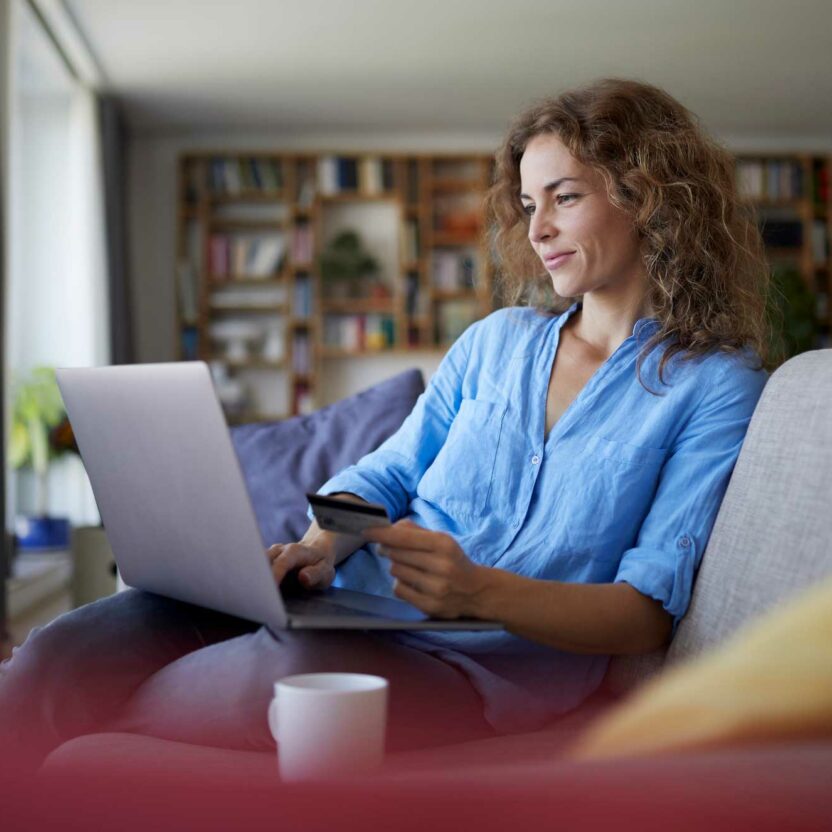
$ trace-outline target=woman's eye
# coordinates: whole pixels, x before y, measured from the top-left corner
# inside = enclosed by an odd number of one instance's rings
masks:
[[[524,204],[526,205],[522,205],[522,211],[528,216],[533,215],[534,211],[534,205],[528,204]]]
[[[581,196],[577,194],[562,194],[557,196],[557,200],[558,204],[562,204],[565,202],[569,202],[573,201]]]

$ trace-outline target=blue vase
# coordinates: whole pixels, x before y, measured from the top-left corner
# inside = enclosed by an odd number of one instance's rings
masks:
[[[70,524],[68,518],[58,518],[45,516],[37,517],[20,516],[16,518],[15,529],[17,550],[67,549],[70,544]]]

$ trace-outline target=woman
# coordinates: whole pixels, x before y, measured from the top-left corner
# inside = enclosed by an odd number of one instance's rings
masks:
[[[453,346],[402,428],[384,445],[325,484],[320,492],[383,503],[396,523],[357,539],[334,535],[312,525],[300,543],[276,544],[267,551],[278,583],[294,572],[309,589],[337,585],[397,596],[438,617],[474,616],[503,621],[506,632],[352,633],[273,634],[238,620],[139,592],[125,593],[70,614],[33,636],[6,667],[0,690],[0,731],[39,758],[69,736],[103,727],[219,746],[255,748],[272,745],[264,715],[274,679],[292,672],[347,670],[381,673],[391,679],[390,748],[408,748],[539,727],[577,705],[599,686],[611,654],[647,652],[663,646],[688,607],[693,579],[763,384],[767,274],[757,228],[740,210],[730,156],[706,137],[680,103],[652,86],[608,79],[543,102],[517,118],[497,156],[496,180],[487,200],[509,301],[548,290],[549,304],[504,309],[471,326]],[[67,703],[67,680],[52,681],[60,671],[71,676],[74,694]]]

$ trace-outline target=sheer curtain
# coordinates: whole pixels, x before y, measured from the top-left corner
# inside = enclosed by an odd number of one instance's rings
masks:
[[[109,363],[110,353],[101,157],[95,94],[74,79],[25,2],[12,3],[12,59],[10,156],[9,245],[6,327],[7,366],[12,377],[24,375],[35,366],[89,366]],[[99,523],[98,511],[80,459],[68,455],[50,466],[50,514],[67,517],[75,524]],[[7,518],[34,510],[34,484],[29,471],[9,475]]]
[[[0,315],[5,323],[7,258],[6,229],[7,197],[7,137],[9,124],[7,101],[9,56],[10,48],[10,8],[8,0],[0,0]],[[0,658],[6,658],[3,654],[7,641],[7,605],[5,581],[10,565],[10,552],[7,544],[6,523],[7,484],[4,476],[0,481],[0,544]],[[5,422],[6,404],[6,362],[5,345],[0,338],[0,460],[5,471],[5,451],[7,431]]]

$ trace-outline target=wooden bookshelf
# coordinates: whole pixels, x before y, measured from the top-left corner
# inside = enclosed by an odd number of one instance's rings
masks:
[[[750,153],[737,153],[736,163],[737,182],[741,192],[754,210],[766,242],[768,256],[773,268],[793,268],[799,273],[815,298],[816,330],[815,348],[832,348],[832,158],[822,154],[782,152]]]
[[[491,180],[492,160],[485,154],[295,153],[215,150],[184,153],[178,162],[177,327],[178,358],[217,362],[230,381],[252,390],[251,402],[233,408],[235,422],[292,415],[318,406],[322,363],[359,356],[445,350],[468,324],[493,310],[493,269],[484,239],[483,196]],[[832,159],[821,154],[782,152],[736,154],[737,180],[765,232],[771,265],[795,267],[816,297],[817,347],[832,347],[832,195]],[[374,209],[393,212],[386,239],[397,255],[385,265],[385,296],[342,296],[323,283],[317,267],[334,216],[344,223]],[[273,328],[268,352],[256,339],[229,358],[227,346],[211,336],[222,322]]]
[[[245,404],[233,403],[226,410],[233,424],[311,411],[319,402],[317,386],[322,362],[366,355],[405,354],[409,351],[445,349],[468,324],[493,310],[492,270],[483,236],[482,201],[491,177],[491,157],[483,154],[320,153],[310,154],[214,150],[183,153],[178,161],[177,326],[178,359],[202,359],[218,367],[229,388],[244,387],[250,392]],[[387,211],[386,251],[393,252],[383,266],[383,293],[344,296],[335,285],[324,285],[318,269],[319,257],[335,225],[355,221],[360,235],[362,212]],[[243,336],[258,322],[264,327],[280,325],[283,339],[280,355],[275,355],[274,333],[269,354],[264,356],[261,339]],[[247,343],[230,348],[235,329]]]

